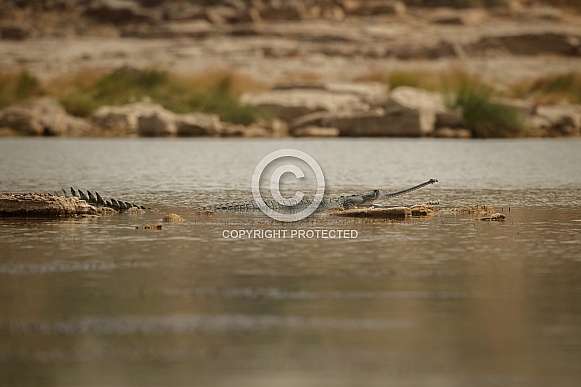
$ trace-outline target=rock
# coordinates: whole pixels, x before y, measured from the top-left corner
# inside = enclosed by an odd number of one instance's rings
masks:
[[[360,97],[362,101],[372,106],[379,106],[386,102],[388,98],[388,87],[384,83],[376,82],[330,82],[323,85],[324,90],[335,93],[354,95]]]
[[[370,137],[387,136],[410,137],[419,137],[430,133],[423,131],[420,122],[420,112],[416,110],[394,105],[389,110],[381,108],[377,108],[367,111],[322,112],[314,113],[298,118],[291,123],[291,133],[294,133],[301,128],[305,127],[314,126],[339,129],[339,136],[356,137]]]
[[[533,129],[544,131],[544,136],[572,136],[581,134],[581,105],[552,105],[550,106],[542,105],[535,108],[535,115],[532,116],[529,121]]]
[[[273,90],[258,94],[244,94],[241,99],[242,103],[256,106],[269,111],[278,117],[285,120],[290,121],[300,116],[311,113],[321,111],[335,111],[333,112],[356,110],[365,110],[369,109],[369,104],[365,103],[357,95],[331,92],[319,89],[290,89],[286,90]]]
[[[175,114],[172,112],[164,109],[152,112],[152,113],[138,117],[138,135],[142,137],[161,137],[174,136],[177,134],[176,119]]]
[[[336,137],[340,135],[340,131],[338,128],[326,127],[309,126],[303,127],[298,128],[290,133],[295,137]]]
[[[234,7],[219,5],[214,6],[206,7],[206,16],[209,21],[214,24],[222,24],[231,23],[239,19],[239,13]]]
[[[154,230],[162,230],[163,228],[163,224],[161,223],[156,223],[152,224],[148,224],[141,226],[136,226],[135,229]]]
[[[91,122],[97,126],[102,128],[107,131],[123,135],[138,133],[139,122],[139,118],[143,116],[149,116],[155,113],[159,112],[163,115],[168,115],[166,113],[172,113],[161,106],[161,105],[148,102],[137,102],[120,106],[103,106],[97,109],[90,117]]]
[[[480,218],[481,221],[503,221],[507,218],[506,217],[504,214],[500,213],[494,213],[490,215],[483,217]]]
[[[0,112],[0,127],[6,127],[11,129],[15,135],[42,136],[84,135],[93,128],[87,121],[80,118],[69,116],[64,109],[54,98],[48,97],[43,97],[10,106]]]
[[[477,206],[465,207],[453,207],[446,210],[453,213],[464,214],[468,214],[475,215],[473,214],[489,216],[495,213],[495,208],[491,206],[475,205]]]
[[[463,121],[463,111],[459,108],[460,109],[441,111],[436,111],[435,116],[435,128],[443,128],[458,127],[462,125]]]
[[[279,118],[290,121],[307,114],[326,111],[331,112],[358,111],[367,111],[373,106],[386,102],[387,87],[379,83],[368,82],[366,83],[344,83],[279,85],[269,91],[257,94],[246,94],[242,96],[241,103],[257,106],[270,111]]]
[[[368,0],[364,1],[350,0],[343,0],[341,3],[346,14],[349,14],[361,16],[370,16],[384,14],[390,14],[401,15],[406,12],[406,7],[402,2],[390,0]]]
[[[150,24],[161,20],[161,11],[158,9],[144,9],[134,1],[128,0],[98,0],[91,2],[90,6],[85,10],[84,15],[98,20],[102,22],[111,23],[118,25],[121,24],[145,22]]]
[[[481,9],[457,10],[446,8],[437,10],[429,17],[429,22],[436,24],[462,25],[467,26],[480,24],[486,18],[486,12]]]
[[[420,205],[415,205],[411,207],[410,206],[411,215],[414,216],[427,216],[434,215],[435,213],[434,207],[430,205],[422,204]]]
[[[388,102],[385,106],[386,112],[399,111],[399,116],[408,116],[413,119],[413,115],[410,111],[405,114],[407,110],[415,111],[418,116],[417,122],[414,123],[416,127],[410,128],[410,132],[419,135],[428,135],[432,133],[435,127],[436,117],[436,113],[447,111],[441,95],[437,93],[412,87],[403,86],[393,89],[390,95]]]
[[[46,194],[41,194],[30,193],[26,194],[3,194],[0,198],[0,216],[42,217],[72,217],[80,215],[101,215],[118,213],[111,208],[101,207],[97,208],[90,205],[76,197],[53,196]]]
[[[25,24],[19,23],[10,23],[12,24],[0,26],[0,38],[8,40],[23,40],[28,38],[31,34],[31,30],[30,26]]]
[[[277,20],[297,20],[302,19],[304,14],[306,13],[304,5],[299,1],[284,1],[278,2],[270,2],[259,9],[258,9],[261,20],[268,20],[272,21]]]
[[[220,135],[224,137],[270,137],[270,131],[266,128],[260,125],[256,124],[251,124],[246,126],[239,124],[228,123],[224,123],[223,128]]]
[[[168,214],[163,217],[163,222],[170,223],[179,223],[184,221],[185,219],[179,215],[177,214],[171,213],[173,214]]]
[[[536,34],[526,33],[528,34],[497,36],[487,36],[482,38],[477,42],[467,46],[465,49],[468,53],[475,54],[485,54],[489,52],[495,53],[501,51],[505,51],[514,55],[531,55],[550,54],[570,56],[579,55],[580,42],[581,36],[576,36],[560,33],[544,33]]]
[[[455,128],[443,127],[441,128],[437,128],[434,130],[433,137],[442,138],[459,138],[466,139],[472,137],[472,133],[469,129]]]
[[[223,128],[222,124],[218,115],[212,114],[195,113],[193,114],[189,114],[177,115],[175,119],[175,123],[177,130],[177,135],[181,137],[204,136],[214,136],[219,134]]]
[[[412,210],[408,207],[393,207],[389,208],[357,208],[342,210],[344,209],[334,209],[326,211],[322,214],[344,217],[357,217],[381,219],[404,219],[412,215]]]
[[[409,121],[404,117],[390,121],[383,109],[374,109],[376,110],[365,112],[348,112],[336,114],[328,117],[322,120],[322,126],[338,128],[341,136],[354,137],[359,137],[364,136],[371,137],[382,136],[405,135],[399,129],[407,130],[409,127]],[[390,114],[391,118],[395,117],[397,114]],[[402,124],[400,128],[399,124]]]
[[[174,21],[201,20],[209,20],[208,16],[203,6],[182,2],[170,2],[164,5],[164,18],[168,20]]]
[[[66,124],[66,136],[79,137],[91,135],[95,135],[99,134],[99,130],[88,120],[80,117],[68,116]]]

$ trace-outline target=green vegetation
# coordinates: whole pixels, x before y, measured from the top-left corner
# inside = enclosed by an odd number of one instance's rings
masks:
[[[241,93],[247,89],[258,88],[257,84],[239,74],[226,70],[222,70],[198,76],[185,76],[154,69],[139,70],[128,68],[123,68],[103,75],[90,82],[69,84],[66,88],[55,92],[69,113],[81,116],[87,116],[98,107],[104,105],[120,105],[144,99],[148,99],[163,106],[168,109],[177,113],[201,112],[216,113],[225,121],[237,123],[248,124],[266,114],[257,108],[240,104],[238,100]]]
[[[255,107],[243,105],[239,102],[239,97],[243,92],[261,89],[262,85],[238,73],[228,70],[217,70],[199,75],[189,75],[171,74],[166,71],[151,69],[140,70],[131,68],[123,68],[112,72],[90,71],[86,70],[78,73],[61,77],[45,84],[25,70],[15,73],[0,74],[0,108],[35,96],[48,95],[56,97],[70,114],[86,117],[102,105],[119,105],[142,100],[149,100],[177,113],[205,112],[218,114],[222,120],[235,123],[248,124],[260,118],[268,118],[265,112]]]
[[[466,77],[447,95],[447,104],[453,108],[462,108],[464,117],[464,125],[471,130],[473,136],[478,138],[505,137],[516,137],[521,134],[524,128],[524,118],[518,110],[514,108],[495,101],[495,94],[493,90],[477,80]]]

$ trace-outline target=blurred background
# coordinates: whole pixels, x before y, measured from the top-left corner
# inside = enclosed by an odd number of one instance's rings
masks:
[[[581,3],[574,0],[527,1],[523,0],[331,0],[292,1],[242,0],[205,1],[167,0],[57,0],[33,1],[3,0],[0,12],[0,108],[13,107],[0,115],[0,135],[127,136],[288,136],[521,137],[579,136],[581,122],[581,14]],[[29,116],[24,111],[50,112],[49,124]],[[386,125],[396,119],[385,112],[395,109],[407,120]],[[352,113],[348,117],[336,113]]]

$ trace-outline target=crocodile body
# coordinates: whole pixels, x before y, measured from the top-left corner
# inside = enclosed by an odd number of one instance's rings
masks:
[[[437,179],[430,179],[430,180],[404,190],[385,194],[381,194],[379,190],[374,190],[360,194],[331,197],[324,197],[317,209],[318,212],[333,208],[341,208],[346,209],[363,206],[367,206],[386,207],[373,204],[374,201],[380,199],[388,199],[404,195],[424,187],[428,185],[438,183]],[[261,208],[253,201],[251,202],[236,202],[216,204],[205,207],[204,209],[218,211],[223,210],[246,211],[258,210]],[[295,204],[290,201],[281,203],[273,199],[265,200],[266,205],[272,209],[285,210],[290,212],[299,211],[312,203],[313,198],[306,198]]]
[[[333,208],[339,208],[346,209],[360,207],[391,207],[372,203],[376,200],[381,199],[389,199],[407,194],[431,184],[437,183],[437,179],[430,179],[430,180],[404,190],[385,194],[381,194],[379,190],[374,190],[359,194],[347,195],[332,197],[324,197],[317,208],[317,212]],[[143,206],[133,204],[129,202],[115,199],[105,199],[96,191],[94,195],[91,191],[74,190],[71,186],[70,193],[63,189],[61,193],[55,191],[53,196],[76,197],[95,207],[105,207],[113,209],[121,213],[130,210],[143,210],[150,209]],[[261,210],[255,201],[250,202],[235,202],[211,205],[204,207],[204,210],[208,210],[219,211],[223,210],[248,211]],[[273,209],[284,210],[290,212],[299,211],[308,206],[312,203],[313,198],[305,198],[297,203],[291,203],[291,201],[281,203],[273,199],[265,200],[266,205]]]

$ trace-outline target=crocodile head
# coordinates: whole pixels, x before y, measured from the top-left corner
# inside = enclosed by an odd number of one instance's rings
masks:
[[[380,195],[380,191],[376,189],[365,193],[361,195],[362,201],[362,203],[366,203],[371,202],[377,199]]]

